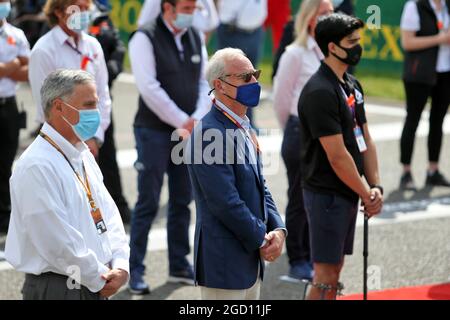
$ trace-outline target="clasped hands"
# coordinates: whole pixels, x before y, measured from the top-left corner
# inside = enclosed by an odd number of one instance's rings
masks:
[[[381,193],[380,189],[375,187],[370,190],[366,196],[362,198],[362,202],[363,212],[368,215],[369,218],[380,213],[382,209],[383,203],[383,196]]]
[[[263,259],[270,262],[274,261],[281,255],[285,238],[285,232],[282,230],[276,230],[272,231],[265,235],[266,244],[260,248],[260,254]]]

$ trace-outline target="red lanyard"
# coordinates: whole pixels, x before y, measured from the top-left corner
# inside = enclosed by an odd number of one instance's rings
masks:
[[[213,103],[216,108],[221,112],[234,124],[240,129],[244,131],[244,133],[248,138],[248,133],[246,129],[242,127],[242,125],[237,121],[225,110],[219,107],[214,100]],[[252,130],[250,128],[250,137],[249,137],[251,142],[254,146],[258,154],[262,153],[261,152],[261,151],[258,140],[257,140],[256,136]]]

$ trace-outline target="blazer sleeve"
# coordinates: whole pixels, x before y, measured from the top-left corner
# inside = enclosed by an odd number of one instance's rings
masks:
[[[282,219],[278,211],[272,196],[270,192],[267,187],[265,179],[264,180],[264,184],[265,200],[267,211],[268,216],[267,227],[267,232],[272,231],[276,229],[284,229],[287,235],[287,230],[285,224]]]

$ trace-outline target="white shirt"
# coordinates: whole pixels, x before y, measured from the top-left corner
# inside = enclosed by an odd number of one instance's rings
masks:
[[[4,19],[3,22],[3,26],[0,27],[0,63],[6,63],[10,62],[18,57],[30,57],[30,47],[28,41],[24,35],[23,31],[11,25]],[[0,98],[12,97],[16,95],[17,82],[7,77],[0,77]]]
[[[274,107],[280,124],[284,128],[290,115],[298,116],[298,101],[302,91],[307,82],[310,78],[320,67],[320,61],[325,58],[313,37],[308,36],[306,48],[295,43],[287,47],[285,52],[281,56],[278,69],[274,81],[274,87],[273,91],[274,97]]]
[[[420,30],[420,18],[416,3],[412,0],[409,0],[405,5],[402,14],[400,28],[401,26],[401,30],[408,31],[412,31],[416,32]],[[450,45],[445,45],[443,44],[439,46],[439,48],[436,69],[437,72],[450,72]],[[441,0],[441,4],[442,8],[440,12],[436,9],[435,1],[429,0],[430,4],[435,12],[437,19],[443,23],[443,30],[449,30],[450,26],[450,15],[449,15],[445,0]]]
[[[267,0],[218,0],[218,9],[220,22],[224,24],[235,24],[238,28],[246,30],[253,30],[261,27],[264,23],[268,13]]]
[[[37,122],[42,123],[45,121],[44,113],[41,101],[40,90],[45,79],[51,72],[60,69],[81,69],[82,56],[67,44],[65,40],[69,41],[72,47],[76,48],[73,38],[67,35],[59,26],[56,26],[42,37],[38,41],[32,49],[29,67],[29,79],[35,104],[37,108]],[[86,71],[92,74],[95,78],[97,93],[99,100],[98,106],[101,116],[101,124],[95,136],[102,142],[104,139],[104,133],[110,124],[111,102],[108,84],[108,73],[102,49],[100,43],[93,37],[83,32],[79,40],[78,49],[82,54],[90,57],[93,61],[87,64]]]
[[[156,76],[156,70],[154,53],[152,44],[148,37],[142,32],[137,32],[132,38],[129,43],[129,53],[132,70],[138,90],[146,105],[164,122],[176,128],[181,128],[183,124],[187,121],[189,115],[179,108],[162,87]],[[209,86],[205,78],[206,66],[208,59],[206,47],[202,38],[202,61],[198,100],[196,106],[196,111],[191,115],[194,119],[199,120],[210,110],[211,104],[211,100],[208,95],[209,90]],[[175,41],[179,51],[183,51],[183,47],[181,38],[185,31],[178,34],[174,35]],[[168,24],[165,25],[173,32]],[[183,85],[183,82],[178,85]]]
[[[214,30],[219,24],[219,20],[216,8],[213,0],[201,0],[196,2],[198,7],[194,12],[193,23],[193,27],[200,31],[205,32],[209,32]],[[161,12],[161,0],[145,0],[139,16],[138,22],[138,26],[140,27],[148,23],[157,18],[157,17]]]
[[[103,177],[97,164],[85,143],[80,143],[75,147],[46,122],[42,129],[62,150],[77,171],[83,176],[82,161],[85,166],[94,200],[100,209],[107,228],[106,232],[99,235],[93,221],[86,192],[63,156],[43,138],[39,136],[22,155],[17,162],[10,181],[12,206],[11,219],[6,241],[5,258],[18,271],[38,275],[47,271],[65,275],[72,275],[71,265],[80,268],[81,284],[93,292],[97,292],[103,288],[105,282],[100,276],[108,271],[107,263],[113,268],[119,268],[129,272],[129,246],[119,212],[113,200],[103,184]]]

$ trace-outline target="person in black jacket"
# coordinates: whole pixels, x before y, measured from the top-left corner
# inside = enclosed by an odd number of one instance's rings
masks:
[[[443,186],[450,187],[450,182],[440,173],[438,164],[440,155],[443,133],[442,126],[450,101],[450,1],[432,0],[419,0],[417,1],[409,1],[405,4],[401,20],[402,44],[405,51],[405,57],[403,78],[406,96],[407,114],[401,138],[401,162],[403,166],[403,172],[400,182],[400,189],[411,190],[416,189],[411,172],[411,161],[416,131],[423,111],[429,97],[431,97],[430,124],[428,139],[428,155],[429,165],[426,180],[426,186]]]
[[[107,67],[109,79],[108,83],[110,90],[114,81],[123,69],[123,62],[126,49],[119,36],[119,32],[114,26],[112,21],[109,16],[109,6],[103,1],[95,1],[95,6],[92,24],[90,28],[89,33],[97,38],[102,47]],[[114,138],[114,125],[111,113],[111,123],[105,133],[105,140],[99,151],[98,160],[99,166],[104,177],[104,183],[120,211],[121,216],[124,223],[130,222],[130,210],[127,202],[123,194],[120,175],[116,157],[116,148]]]

